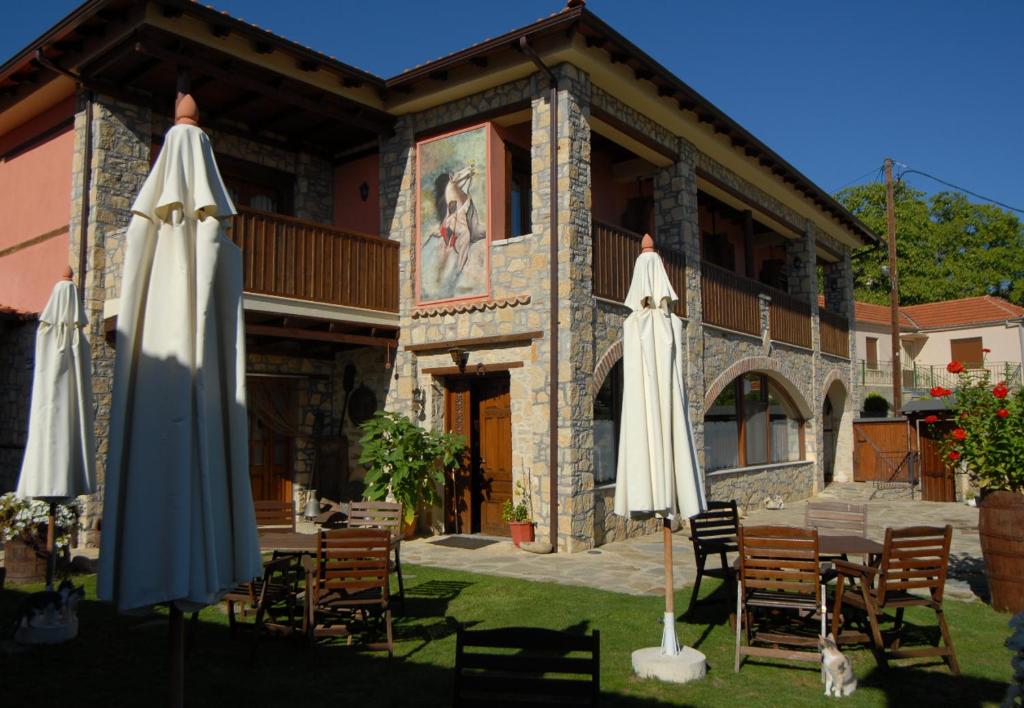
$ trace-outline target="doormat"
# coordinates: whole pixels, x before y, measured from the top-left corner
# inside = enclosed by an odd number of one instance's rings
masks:
[[[439,540],[428,542],[433,545],[471,550],[478,549],[500,542],[496,539],[465,536],[450,536]]]

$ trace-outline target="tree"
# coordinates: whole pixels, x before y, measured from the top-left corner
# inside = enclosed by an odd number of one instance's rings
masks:
[[[972,203],[959,192],[940,192],[930,196],[899,181],[895,187],[896,232],[901,304],[908,305],[989,294],[1003,297],[1017,304],[1024,304],[1024,226],[1016,216],[994,205]],[[884,241],[886,232],[885,187],[878,183],[844,189],[835,196],[841,203],[884,240],[879,246],[863,248],[853,255],[856,299],[886,305],[889,301],[888,281],[881,269],[889,261]]]

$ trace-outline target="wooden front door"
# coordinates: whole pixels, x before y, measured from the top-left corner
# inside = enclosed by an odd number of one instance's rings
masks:
[[[250,469],[253,497],[257,501],[290,501],[292,497],[292,484],[290,472],[291,444],[290,438],[271,429],[257,415],[251,415],[249,443]]]
[[[859,482],[873,481],[878,482],[910,482],[913,478],[914,451],[910,425],[907,419],[893,419],[863,420],[854,423],[854,481]]]
[[[449,531],[461,533],[482,533],[490,535],[509,535],[508,525],[502,520],[502,508],[505,501],[512,498],[511,412],[508,374],[490,376],[450,378],[447,382],[446,427],[450,431],[462,434],[470,444],[466,461],[446,486],[446,518]]]
[[[956,502],[954,471],[942,454],[940,442],[954,427],[952,423],[941,423],[920,426],[920,454],[922,499],[926,501],[949,502]]]

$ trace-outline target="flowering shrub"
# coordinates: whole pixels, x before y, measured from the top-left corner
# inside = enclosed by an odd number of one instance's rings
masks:
[[[49,510],[49,502],[19,498],[13,492],[0,496],[0,538],[4,542],[19,540],[29,543],[40,549],[45,548]],[[56,508],[56,523],[57,531],[55,542],[57,548],[61,550],[70,544],[72,532],[78,527],[79,504],[76,500],[66,504],[58,504]]]
[[[1024,492],[1024,393],[1019,389],[1012,392],[1004,381],[992,384],[989,372],[982,370],[969,371],[953,362],[947,368],[959,376],[955,391],[939,387],[932,389],[932,397],[946,399],[947,406],[954,414],[955,425],[943,439],[942,450],[947,459],[963,466],[973,482],[983,489]],[[936,416],[929,416],[923,421],[929,425],[937,423]]]

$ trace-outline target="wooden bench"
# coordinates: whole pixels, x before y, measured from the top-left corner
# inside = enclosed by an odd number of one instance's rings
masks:
[[[527,706],[548,705],[571,706],[598,706],[600,699],[599,675],[600,663],[600,634],[596,629],[589,636],[553,630],[519,627],[471,631],[458,627],[457,634],[453,705],[459,708],[478,706]]]
[[[274,533],[295,532],[296,526],[294,501],[254,501],[257,528],[259,533]]]

